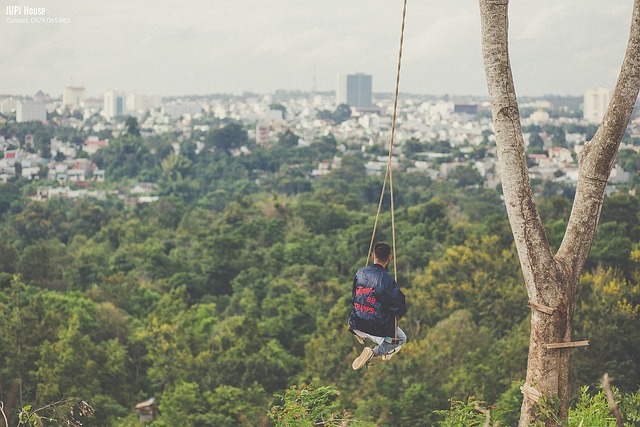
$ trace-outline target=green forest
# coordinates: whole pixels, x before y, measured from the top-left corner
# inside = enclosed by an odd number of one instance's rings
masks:
[[[519,416],[520,389],[526,373],[530,309],[500,190],[484,188],[472,168],[461,167],[445,181],[433,181],[423,174],[393,171],[398,283],[407,297],[408,312],[400,324],[410,340],[396,357],[357,372],[350,367],[362,348],[347,330],[353,273],[366,262],[384,176],[366,174],[366,151],[337,149],[340,143],[331,135],[319,137],[308,146],[298,146],[295,131],[285,131],[271,147],[254,146],[242,124],[224,123],[188,137],[141,135],[134,121],[127,121],[129,127],[90,159],[106,171],[107,181],[97,185],[108,192],[129,188],[139,182],[155,182],[159,199],[152,203],[132,203],[123,198],[30,200],[38,186],[55,184],[18,178],[0,186],[0,401],[12,427],[25,406],[39,407],[73,396],[89,403],[96,411],[82,423],[86,426],[140,426],[135,404],[154,397],[159,413],[151,427],[274,426],[271,409],[282,405],[286,392],[309,389],[333,390],[330,406],[342,417],[378,426],[407,427],[443,425],[453,402],[480,402],[500,414],[501,426],[514,426]],[[577,404],[596,395],[604,372],[613,377],[618,396],[631,396],[640,409],[640,197],[622,190],[605,197],[598,233],[580,284],[573,334],[576,340],[589,340],[589,346],[571,350],[571,386]],[[537,203],[552,245],[559,246],[572,203],[572,189],[537,182]],[[82,141],[76,130],[5,123],[0,129],[3,136],[41,135],[34,146],[52,136]],[[385,198],[375,240],[392,241],[389,201]],[[311,180],[308,175],[321,162],[332,162],[337,155],[342,161],[326,175]],[[234,150],[244,145],[251,149],[239,154]],[[170,144],[179,141],[179,154]]]

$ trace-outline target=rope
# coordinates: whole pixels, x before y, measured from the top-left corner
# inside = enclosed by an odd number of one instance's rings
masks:
[[[407,0],[404,0],[403,7],[401,28],[396,77],[391,131],[389,149],[389,156],[376,216],[368,253],[366,264],[367,266],[371,255],[373,246],[385,190],[386,188],[387,179],[389,180],[390,192],[391,213],[392,233],[392,244],[394,267],[394,276],[397,283],[396,241],[395,234],[395,223],[393,186],[392,167],[392,160],[398,101],[401,64],[403,48],[405,24],[406,16]]]

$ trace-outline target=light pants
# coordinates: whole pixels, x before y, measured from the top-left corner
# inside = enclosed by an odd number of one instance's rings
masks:
[[[392,344],[385,341],[385,337],[374,336],[361,331],[356,329],[352,329],[354,333],[362,338],[368,339],[378,345],[374,349],[374,355],[379,356],[387,355],[392,354],[400,350],[401,346],[407,341],[407,337],[400,327],[396,327],[396,336],[399,342],[397,345]]]

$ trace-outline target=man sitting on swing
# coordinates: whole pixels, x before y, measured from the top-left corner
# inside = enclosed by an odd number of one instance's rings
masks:
[[[356,337],[360,343],[364,345],[364,337],[378,344],[373,348],[365,347],[360,355],[353,362],[351,367],[355,370],[359,369],[373,358],[379,356],[384,360],[388,360],[394,353],[398,352],[407,339],[406,335],[397,325],[398,320],[407,312],[405,297],[393,277],[386,272],[386,268],[392,258],[391,253],[391,248],[387,243],[379,242],[375,244],[374,251],[372,255],[373,265],[360,268],[355,274],[352,291],[352,300],[353,306],[349,321],[350,330]]]

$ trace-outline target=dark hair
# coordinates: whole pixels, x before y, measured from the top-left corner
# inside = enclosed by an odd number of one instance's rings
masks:
[[[374,251],[376,258],[382,261],[385,261],[389,259],[391,252],[391,248],[387,243],[381,242],[379,242],[375,244]]]

